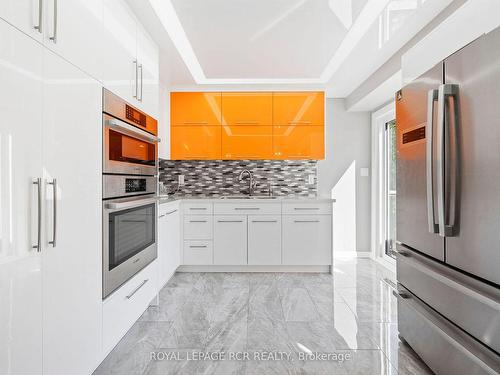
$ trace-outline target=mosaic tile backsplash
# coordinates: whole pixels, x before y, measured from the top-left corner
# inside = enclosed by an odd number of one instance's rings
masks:
[[[313,160],[189,160],[170,160],[160,159],[160,169],[159,178],[164,184],[170,193],[175,191],[177,187],[178,175],[184,175],[185,180],[176,195],[185,196],[209,197],[227,195],[239,195],[248,193],[248,180],[246,174],[242,181],[238,182],[238,175],[242,170],[247,169],[253,172],[257,184],[253,194],[258,195],[264,195],[268,194],[270,183],[274,196],[285,196],[316,197],[317,191],[317,162]],[[309,185],[309,175],[314,175],[314,183]]]

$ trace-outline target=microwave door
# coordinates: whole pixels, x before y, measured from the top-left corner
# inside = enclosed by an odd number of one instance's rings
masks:
[[[500,175],[499,171],[500,159],[500,92],[498,88],[500,78],[500,29],[496,29],[468,45],[445,60],[445,82],[447,86],[455,88],[446,102],[448,113],[453,114],[457,110],[456,118],[449,120],[448,142],[450,146],[450,157],[447,161],[446,171],[450,186],[451,194],[446,202],[446,224],[451,231],[446,239],[446,262],[457,268],[500,286],[500,248],[499,244],[500,212]]]
[[[396,96],[397,161],[397,171],[396,175],[397,191],[396,203],[397,215],[397,242],[440,260],[444,260],[444,240],[437,232],[438,206],[435,181],[437,157],[436,150],[436,142],[429,142],[436,140],[437,95],[434,95],[442,82],[443,70],[441,63],[406,86]]]

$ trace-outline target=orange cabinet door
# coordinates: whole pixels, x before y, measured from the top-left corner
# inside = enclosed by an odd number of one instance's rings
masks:
[[[270,92],[265,93],[247,92],[229,92],[225,93],[222,93],[222,125],[243,125],[252,126],[261,125],[268,126],[273,125],[272,118],[272,93]]]
[[[270,159],[273,157],[272,134],[272,126],[222,126],[222,159],[230,160],[239,159]]]
[[[324,125],[324,92],[273,92],[273,117],[274,125],[286,126],[291,125]]]
[[[274,159],[279,159],[283,160],[292,159],[310,159],[319,160],[324,159],[324,126],[293,126],[273,126]]]
[[[172,92],[170,97],[171,99],[170,105],[171,121],[171,125],[176,126],[208,126],[221,124],[221,92]]]
[[[189,159],[202,160],[208,159],[212,160],[217,159],[221,159],[221,127],[209,126],[171,126],[171,159],[176,160],[185,160]]]

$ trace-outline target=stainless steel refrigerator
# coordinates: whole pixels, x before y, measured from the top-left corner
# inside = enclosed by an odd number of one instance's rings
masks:
[[[437,374],[500,374],[500,111],[500,27],[481,37],[455,53],[396,93],[397,134],[397,247],[398,319],[400,335]]]

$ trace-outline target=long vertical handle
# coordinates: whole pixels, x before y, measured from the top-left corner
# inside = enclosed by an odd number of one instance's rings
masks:
[[[448,116],[446,116],[448,98],[453,97],[455,110],[454,121],[455,126],[458,126],[457,115],[458,117],[458,85],[452,84],[443,84],[439,86],[438,97],[438,101],[439,105],[438,110],[438,158],[437,169],[438,179],[437,183],[438,195],[438,213],[439,235],[445,237],[453,236],[455,231],[454,224],[450,225],[447,222],[447,217],[450,211],[450,204],[451,194],[446,194],[446,184],[450,179],[450,170],[446,165],[445,159],[446,145],[451,143],[447,139],[450,133],[448,127],[449,125]],[[457,187],[458,173],[455,173],[455,190]],[[457,129],[455,129],[454,134],[457,135]],[[458,149],[458,145],[456,145],[455,149]]]
[[[47,184],[52,185],[53,189],[53,234],[52,241],[47,242],[54,247],[56,247],[57,229],[57,179],[53,178],[52,182],[47,182]]]
[[[135,67],[135,92],[133,96],[134,98],[138,99],[138,61],[136,60],[134,60],[133,63]]]
[[[37,252],[41,252],[41,236],[42,230],[41,226],[42,220],[42,180],[41,178],[37,178],[35,182],[34,180],[32,184],[37,185],[37,197],[38,201],[37,208],[37,244],[32,246],[32,248],[37,249]]]
[[[433,158],[433,130],[434,108],[434,104],[438,97],[438,90],[434,89],[428,91],[427,113],[426,136],[426,181],[427,203],[428,229],[430,233],[438,233],[439,229],[438,225],[435,221],[434,200],[434,194],[433,187],[434,183]]]
[[[42,33],[43,17],[43,0],[39,0],[38,3],[38,24],[34,26],[34,30],[35,29],[40,33]]]
[[[140,97],[138,97],[138,100],[142,102],[143,98],[143,65],[139,63],[138,68],[140,71],[140,88],[139,93],[140,91]]]
[[[52,0],[54,1],[53,20],[53,33],[52,37],[48,38],[55,44],[57,43],[57,39],[58,21],[58,4],[57,0]]]

